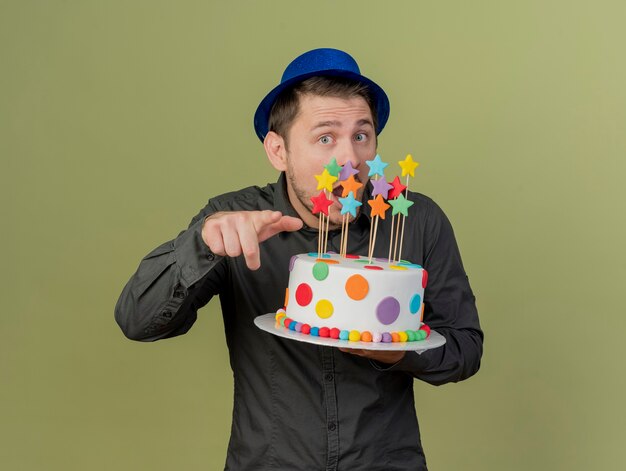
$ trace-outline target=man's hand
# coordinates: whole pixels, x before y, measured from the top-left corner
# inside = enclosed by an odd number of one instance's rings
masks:
[[[218,212],[206,218],[202,231],[202,236],[205,243],[214,254],[225,256],[236,257],[243,254],[249,269],[254,270],[260,268],[260,257],[259,244],[280,232],[287,231],[296,231],[302,228],[303,222],[297,218],[283,215],[277,211],[264,210],[266,211],[252,211]]]
[[[383,363],[390,364],[394,364],[403,359],[406,353],[405,351],[378,351],[358,349],[339,348],[339,350],[343,352],[352,354],[370,359]]]

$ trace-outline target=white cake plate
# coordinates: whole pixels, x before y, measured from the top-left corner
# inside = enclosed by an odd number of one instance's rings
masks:
[[[446,343],[446,338],[432,329],[430,335],[427,339],[420,341],[407,342],[381,343],[342,340],[308,335],[286,329],[275,321],[275,313],[269,313],[255,318],[254,322],[260,329],[280,337],[318,345],[341,348],[371,350],[382,351],[414,351],[421,353],[424,351],[442,346]]]

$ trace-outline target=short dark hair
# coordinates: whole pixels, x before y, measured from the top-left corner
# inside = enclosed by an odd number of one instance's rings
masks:
[[[278,96],[273,105],[269,117],[269,130],[277,133],[284,139],[287,146],[287,134],[300,110],[300,97],[305,95],[337,97],[346,99],[360,97],[367,102],[372,114],[374,129],[377,129],[377,116],[376,105],[367,86],[361,82],[341,77],[323,76],[316,76],[305,80],[285,90]]]

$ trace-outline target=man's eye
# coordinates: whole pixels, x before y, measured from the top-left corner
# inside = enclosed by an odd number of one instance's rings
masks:
[[[366,139],[366,135],[363,133],[359,133],[355,135],[355,140],[358,141],[364,141]]]
[[[331,138],[328,136],[323,136],[318,140],[323,144],[327,144],[331,142]]]

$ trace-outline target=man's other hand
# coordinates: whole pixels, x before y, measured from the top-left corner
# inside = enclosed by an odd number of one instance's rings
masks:
[[[391,365],[396,363],[403,359],[406,353],[405,351],[379,351],[358,349],[340,348],[338,349],[343,352],[352,354],[363,357],[383,363]]]

